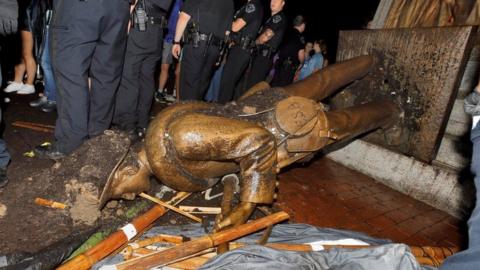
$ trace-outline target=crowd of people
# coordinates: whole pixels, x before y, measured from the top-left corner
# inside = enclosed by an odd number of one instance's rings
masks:
[[[236,12],[233,0],[114,0],[100,1],[58,0],[32,0],[27,4],[23,1],[19,8],[18,27],[22,50],[21,57],[15,67],[14,77],[5,89],[5,93],[34,94],[38,63],[42,70],[44,90],[30,105],[46,112],[58,111],[55,132],[55,144],[36,148],[37,153],[53,159],[58,159],[72,152],[88,139],[101,134],[107,129],[114,128],[128,132],[134,140],[141,139],[145,134],[154,100],[168,102],[191,100],[225,103],[239,98],[246,90],[258,83],[267,80],[274,86],[283,86],[306,77],[324,66],[321,41],[305,42],[304,33],[306,26],[305,18],[299,14],[290,25],[284,12],[285,0],[271,0],[269,10],[258,0],[246,0]]]

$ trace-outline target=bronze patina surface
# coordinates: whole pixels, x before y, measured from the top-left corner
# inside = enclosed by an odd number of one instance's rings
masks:
[[[173,105],[160,113],[152,122],[147,132],[144,150],[140,152],[136,172],[132,169],[132,165],[122,165],[112,178],[102,199],[124,197],[144,190],[149,180],[148,175],[153,174],[164,184],[178,191],[196,192],[205,190],[213,186],[224,176],[230,174],[238,174],[240,186],[240,202],[238,206],[220,218],[216,228],[219,230],[244,223],[258,204],[271,204],[275,198],[276,186],[276,175],[280,169],[313,154],[325,146],[381,127],[388,128],[397,122],[400,111],[392,101],[376,101],[348,108],[329,111],[322,104],[317,102],[329,96],[337,89],[367,74],[374,66],[376,61],[370,56],[361,56],[331,66],[318,72],[301,82],[282,88],[271,88],[265,83],[256,86],[237,102],[221,105],[198,102],[186,102]]]
[[[404,118],[400,124],[397,135],[394,140],[380,132],[373,133],[366,137],[367,141],[381,145],[395,151],[412,156],[426,162],[431,162],[436,156],[460,83],[466,63],[472,47],[473,27],[447,27],[445,28],[416,28],[383,30],[345,31],[340,34],[337,58],[340,61],[364,54],[371,54],[376,56],[379,62],[377,66],[364,78],[351,85],[333,99],[333,105],[340,107],[353,106],[376,100],[392,100],[404,110]]]

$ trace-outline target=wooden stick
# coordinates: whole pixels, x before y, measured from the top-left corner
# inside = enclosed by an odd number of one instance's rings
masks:
[[[173,211],[185,216],[197,222],[202,223],[202,219],[201,219],[186,212],[178,208],[164,202],[156,198],[144,193],[140,193],[139,196],[146,199],[158,204]]]
[[[12,126],[17,127],[24,128],[36,131],[48,133],[53,133],[55,127],[53,126],[39,124],[27,122],[17,121],[12,123]]]
[[[165,235],[161,234],[153,237],[131,243],[126,247],[121,252],[124,257],[125,261],[126,260],[130,259],[132,255],[137,249],[141,248],[157,243],[165,242],[175,244],[180,244],[190,240],[190,239],[186,237],[180,236]]]
[[[221,212],[221,208],[217,207],[208,207],[190,206],[179,206],[179,209],[188,213],[192,214],[196,213],[197,214],[210,214],[214,215],[222,213]]]
[[[53,201],[41,198],[36,198],[35,200],[35,204],[42,206],[44,206],[57,209],[63,209],[67,208],[67,204],[66,206],[65,204]]]
[[[16,121],[12,124],[19,124],[35,126],[40,127],[51,129],[55,129],[55,126],[54,125],[50,125],[38,123],[33,122],[21,121]]]
[[[147,227],[160,217],[164,215],[168,210],[160,205],[155,205],[154,207],[125,226],[105,239],[94,247],[68,261],[56,269],[62,270],[88,270],[97,262],[104,258],[119,248],[126,243],[136,235],[136,232],[141,232]],[[176,196],[169,201],[170,204],[176,205],[192,194],[190,193],[179,192]]]
[[[269,226],[283,221],[289,218],[288,214],[284,212],[281,212],[265,217],[237,227],[202,237],[201,238],[184,243],[163,251],[153,253],[149,255],[118,264],[108,268],[120,270],[128,269],[145,270],[153,267],[166,265],[178,260],[208,249],[212,248],[220,244],[231,241],[252,233],[256,232]]]

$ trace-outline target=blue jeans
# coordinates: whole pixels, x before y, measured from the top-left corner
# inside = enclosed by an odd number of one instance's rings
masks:
[[[220,86],[222,74],[223,73],[224,65],[221,65],[215,72],[210,84],[209,88],[205,96],[205,100],[208,101],[213,102],[217,102],[220,90]]]
[[[474,175],[475,175],[474,182],[476,189],[476,195],[477,201],[474,209],[468,222],[468,230],[469,242],[468,249],[448,258],[440,268],[442,270],[476,270],[480,269],[480,202],[479,204],[480,196],[480,124],[477,124],[471,133],[471,140],[473,144],[473,149],[471,169]]]
[[[47,25],[44,40],[44,47],[41,59],[41,66],[43,71],[44,79],[44,94],[49,101],[56,101],[56,86],[52,68],[51,64],[49,43],[49,28]]]
[[[5,168],[6,168],[10,160],[10,156],[6,148],[6,144],[4,140],[0,139],[0,167]],[[2,81],[1,66],[0,69],[0,86],[2,85]],[[1,121],[2,117],[2,113],[0,108],[0,123]]]

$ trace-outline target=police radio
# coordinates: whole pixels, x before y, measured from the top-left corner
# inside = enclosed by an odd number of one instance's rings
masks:
[[[148,17],[145,6],[145,0],[140,0],[142,1],[138,1],[138,2],[133,13],[133,22],[140,32],[142,32],[146,31]]]

